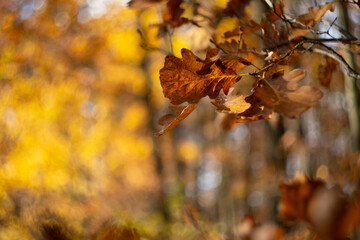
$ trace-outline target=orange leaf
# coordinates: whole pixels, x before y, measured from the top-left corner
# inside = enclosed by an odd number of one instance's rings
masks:
[[[166,56],[164,66],[160,71],[160,80],[165,97],[169,98],[171,103],[177,105],[187,101],[190,103],[197,103],[202,98],[208,96],[213,99],[219,95],[221,88],[227,94],[231,86],[240,80],[241,77],[234,72],[240,69],[244,66],[239,60],[234,59],[230,60],[224,59],[219,59],[215,61],[210,60],[210,54],[204,61],[195,56],[190,50],[181,49],[182,59],[172,56]]]
[[[173,106],[169,107],[176,113],[174,114],[168,114],[164,116],[159,119],[159,124],[164,126],[163,127],[157,134],[157,136],[160,136],[167,132],[173,128],[177,125],[183,120],[195,109],[198,104],[199,103],[194,103],[196,104],[190,104],[186,106]]]
[[[270,118],[272,113],[271,109],[266,107],[262,104],[261,100],[256,98],[254,94],[250,95],[230,96],[228,97],[221,93],[212,103],[217,107],[217,111],[224,113],[228,113],[222,124],[224,129],[230,130],[236,123],[256,121],[259,120],[265,120]]]
[[[308,8],[308,13],[298,16],[297,19],[299,21],[306,25],[309,29],[305,28],[298,28],[294,29],[290,37],[290,38],[294,38],[302,36],[311,30],[310,29],[310,28],[314,27],[315,23],[319,21],[324,14],[329,10],[334,12],[335,6],[335,2],[330,2],[323,5],[315,7]]]

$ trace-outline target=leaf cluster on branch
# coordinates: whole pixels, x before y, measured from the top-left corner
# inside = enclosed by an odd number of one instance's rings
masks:
[[[229,114],[224,125],[230,128],[237,123],[268,119],[274,111],[291,118],[297,117],[303,112],[315,105],[322,96],[321,92],[316,86],[299,86],[298,82],[305,78],[305,71],[301,69],[296,69],[286,73],[277,67],[287,65],[295,57],[306,52],[317,52],[327,56],[327,64],[319,77],[323,85],[328,85],[331,77],[331,68],[340,62],[349,75],[356,78],[360,78],[359,74],[353,69],[337,51],[327,45],[328,42],[336,42],[358,46],[359,41],[333,21],[326,32],[315,31],[315,26],[328,11],[334,11],[335,5],[334,1],[318,6],[308,8],[308,12],[293,18],[285,14],[283,1],[265,1],[269,10],[264,18],[258,23],[250,19],[243,11],[250,1],[231,0],[223,11],[225,15],[238,17],[239,21],[239,26],[230,32],[224,34],[225,38],[237,36],[238,40],[233,39],[222,42],[211,39],[216,48],[208,49],[204,61],[197,56],[189,49],[181,49],[181,59],[171,55],[166,56],[164,66],[160,71],[160,80],[164,95],[175,106],[169,107],[176,112],[165,116],[158,121],[163,127],[158,135],[165,133],[177,125],[193,111],[201,99],[208,96],[219,112]],[[184,10],[181,6],[182,0],[168,0],[161,25],[174,28],[194,21],[181,17]],[[245,75],[255,77],[255,83],[251,95],[229,95],[230,89]],[[249,48],[241,35],[248,33],[254,33],[261,29],[264,48],[260,49]],[[162,1],[131,0],[130,6],[141,8]],[[335,28],[344,36],[335,39],[330,33],[330,28]],[[257,57],[265,61],[263,66],[259,67],[252,63]],[[244,74],[244,68],[250,66],[254,69],[248,70]],[[327,38],[320,38],[321,34],[327,34]],[[186,107],[177,105],[187,102]],[[316,37],[308,37],[309,33]]]

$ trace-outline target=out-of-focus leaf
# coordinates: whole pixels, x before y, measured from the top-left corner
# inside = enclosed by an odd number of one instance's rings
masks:
[[[337,65],[338,65],[338,62],[332,58],[326,56],[325,59],[326,61],[324,65],[320,65],[319,68],[318,76],[320,83],[324,86],[329,86],[333,71],[335,70]]]
[[[263,224],[255,224],[253,217],[249,214],[247,214],[242,220],[240,224],[235,228],[235,235],[241,239],[252,240],[260,240],[265,239],[278,240],[283,239],[284,234],[284,230],[281,227],[274,224],[269,223]]]
[[[201,60],[190,51],[186,49],[181,49],[182,59],[172,56],[167,56],[165,59],[165,65],[160,71],[160,79],[165,97],[169,98],[171,103],[176,105],[185,102],[196,103],[203,97],[208,96],[213,99],[217,97],[222,89],[226,95],[227,94],[231,86],[240,80],[240,76],[235,72],[245,66],[240,60],[234,59],[230,60],[226,59],[219,59],[215,61],[210,60],[211,55],[207,54],[207,58],[205,60]]]
[[[324,183],[320,181],[311,181],[303,174],[297,174],[293,180],[288,183],[284,183],[280,184],[281,198],[278,207],[278,212],[281,218],[288,220],[296,220],[294,219],[308,220],[307,213],[307,206],[310,199],[314,191],[319,188],[324,186]]]
[[[268,21],[264,19],[262,19],[260,23],[260,25],[263,31],[263,39],[266,46],[277,46],[277,45],[279,41],[279,35],[280,35],[278,30],[276,30],[275,25]]]
[[[173,128],[177,125],[189,115],[196,107],[198,103],[194,103],[196,104],[190,104],[186,106],[173,106],[169,107],[176,113],[174,114],[168,114],[164,116],[159,119],[159,124],[163,126],[163,128],[156,135],[160,136]]]
[[[195,207],[192,205],[186,205],[183,210],[183,217],[186,223],[187,223],[195,227],[197,230],[202,231],[200,224],[199,218],[199,214]]]
[[[181,16],[185,10],[180,6],[183,2],[183,0],[169,0],[167,3],[167,9],[163,14],[163,21],[162,25],[164,26],[168,25],[174,27],[178,27],[184,24],[191,23],[192,23],[197,26],[197,23],[192,20],[189,19]]]
[[[134,228],[128,227],[109,226],[105,226],[104,228],[100,230],[95,239],[98,240],[140,240],[141,238],[140,234]]]
[[[165,1],[166,0],[131,0],[128,5],[133,8],[140,9],[144,9],[152,6],[161,2]]]
[[[283,114],[288,117],[293,118],[298,116],[312,106],[314,106],[322,96],[322,92],[318,88],[310,86],[299,86],[298,82],[304,78],[306,74],[302,69],[295,69],[285,75],[280,71],[260,80],[254,90],[254,96],[262,101],[265,106],[271,108],[275,111]]]
[[[44,239],[49,240],[68,240],[72,239],[70,234],[65,225],[59,222],[51,221],[44,221],[42,224],[41,228],[41,232]]]
[[[228,0],[227,6],[224,10],[225,15],[231,16],[235,16],[239,17],[243,15],[245,8],[250,2],[250,0],[230,0],[229,2]]]
[[[309,180],[305,175],[301,174],[296,176],[295,179],[288,183],[284,183],[280,185],[281,197],[278,208],[278,212],[281,218],[287,220],[302,220],[307,222],[311,225],[311,229],[316,233],[319,239],[346,239],[360,223],[360,190],[358,189],[355,193],[353,199],[347,199],[338,187],[327,188],[324,182],[317,180]]]
[[[309,28],[306,28],[300,27],[293,30],[290,36],[290,38],[294,38],[302,36],[310,31],[310,30],[321,18],[328,10],[333,11],[334,11],[335,7],[335,2],[329,2],[325,4],[320,6],[308,8],[308,13],[301,15],[297,17],[297,20],[306,25]]]

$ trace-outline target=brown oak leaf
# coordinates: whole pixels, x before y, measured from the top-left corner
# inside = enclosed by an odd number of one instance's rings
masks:
[[[266,107],[262,104],[261,100],[256,98],[254,94],[250,95],[243,95],[235,96],[233,95],[227,96],[221,92],[220,94],[212,103],[217,107],[216,111],[223,113],[228,113],[226,117],[223,120],[222,125],[224,129],[228,130],[232,128],[235,124],[243,122],[248,122],[260,120],[265,120],[270,118],[272,114],[272,110]]]
[[[259,80],[257,85],[254,89],[254,96],[262,101],[265,107],[271,108],[275,111],[291,118],[295,118],[312,106],[316,104],[318,100],[322,97],[322,92],[318,88],[310,86],[299,86],[298,82],[304,78],[306,74],[302,69],[296,69],[284,75],[283,70]]]
[[[164,67],[160,71],[160,80],[164,95],[168,98],[172,104],[177,105],[184,102],[193,103],[197,103],[202,98],[208,96],[213,99],[217,97],[222,89],[226,95],[227,94],[231,86],[240,80],[240,76],[235,72],[246,66],[236,59],[218,59],[214,61],[211,60],[215,52],[211,49],[211,53],[208,52],[206,60],[202,60],[196,56],[188,49],[181,49],[182,59],[172,56],[166,56]]]
[[[266,47],[267,46],[277,46],[279,41],[279,36],[280,36],[279,32],[275,27],[275,25],[268,21],[264,19],[262,19],[260,23],[260,25],[263,31],[263,39]]]
[[[164,116],[159,119],[158,123],[164,127],[157,133],[157,136],[160,136],[167,132],[173,128],[177,125],[183,120],[195,109],[198,104],[199,103],[194,103],[196,104],[190,104],[186,106],[170,106],[170,109],[176,113],[174,114],[168,114]]]
[[[333,11],[334,11],[335,7],[335,2],[329,2],[325,4],[320,6],[308,8],[308,13],[298,16],[297,19],[299,21],[307,26],[307,28],[300,26],[297,28],[293,29],[292,34],[291,32],[290,38],[294,38],[303,36],[304,35],[309,32],[311,28],[315,25],[328,10]]]

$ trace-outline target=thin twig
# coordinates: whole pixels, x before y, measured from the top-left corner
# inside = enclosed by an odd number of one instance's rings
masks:
[[[327,56],[332,58],[336,60],[342,65],[349,76],[353,78],[360,79],[360,73],[356,72],[347,62],[342,55],[337,52],[333,49],[324,44],[320,44],[320,45],[328,50],[329,51],[326,51],[322,49],[316,48],[309,49],[309,51],[316,52]]]
[[[283,60],[287,57],[294,53],[295,50],[304,44],[304,42],[300,42],[298,43],[284,55],[278,60],[280,61],[274,62],[273,62],[257,71],[252,73],[250,73],[250,75],[255,76],[259,75],[259,73],[260,73],[267,70],[268,69],[274,65],[278,62]]]

